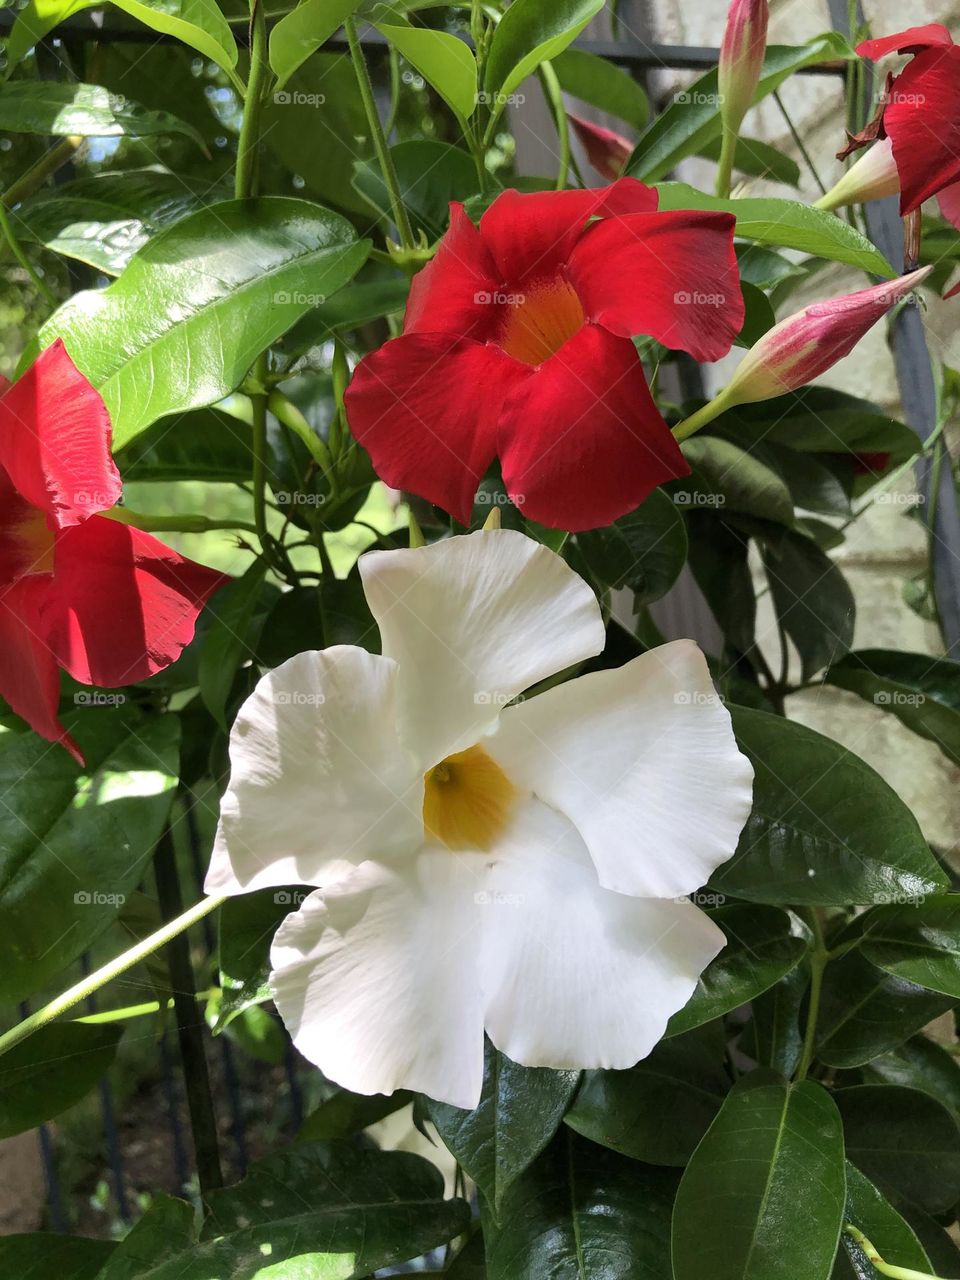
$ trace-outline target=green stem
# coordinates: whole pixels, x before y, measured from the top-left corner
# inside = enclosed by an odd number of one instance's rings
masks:
[[[939,1280],[936,1276],[931,1273],[918,1271],[913,1269],[896,1266],[885,1262],[867,1237],[852,1224],[848,1223],[844,1227],[845,1233],[855,1240],[871,1264],[880,1274],[893,1280]]]
[[[802,1054],[795,1076],[797,1082],[805,1079],[813,1061],[824,973],[830,958],[826,945],[821,920],[815,908],[809,913],[808,920],[814,934],[815,944],[811,959],[811,981],[809,1001]]]
[[[311,427],[308,421],[299,408],[282,393],[276,390],[269,395],[268,406],[275,417],[301,440],[310,453],[312,458],[323,472],[333,493],[337,487],[337,482],[332,455],[326,443]]]
[[[738,137],[737,133],[725,128],[722,133],[721,150],[716,177],[715,190],[717,197],[728,198],[730,194],[733,167]]]
[[[244,101],[235,175],[235,196],[240,199],[253,197],[256,193],[262,110],[266,87],[270,72],[267,60],[267,39],[265,18],[262,0],[252,0],[250,24],[250,73]]]
[[[6,209],[10,209],[34,193],[49,177],[72,159],[85,140],[82,136],[70,136],[64,138],[42,156],[0,196],[0,202]]]
[[[416,242],[400,191],[399,181],[375,102],[373,87],[369,72],[357,34],[355,20],[351,16],[344,21],[344,27],[361,97],[382,176],[390,197],[394,221],[398,231],[402,248],[407,251],[413,251]]]
[[[198,514],[167,516],[141,513],[135,512],[124,506],[118,506],[100,514],[106,517],[146,532],[167,532],[200,533],[222,530],[257,533],[256,526],[250,523],[231,519],[227,520],[212,519]]]
[[[553,111],[560,147],[559,170],[556,182],[556,190],[564,190],[568,185],[571,155],[569,124],[562,97],[561,85],[554,69],[548,60],[540,65],[538,73],[545,96]]]
[[[822,181],[805,145],[793,122],[791,117],[778,91],[774,91],[773,97],[786,123],[791,136],[809,171],[820,191],[822,196],[827,196],[827,189]]]
[[[727,391],[723,390],[709,402],[687,418],[672,428],[672,432],[676,440],[680,442],[686,439],[711,422],[731,406],[727,396]]]
[[[0,200],[0,230],[16,260],[48,303],[56,308],[58,301],[55,295],[30,262],[20,245],[12,226],[5,204]]]
[[[195,1150],[195,1158],[201,1195],[223,1186],[223,1175],[220,1161],[217,1122],[211,1092],[209,1074],[204,1044],[204,1020],[197,998],[195,979],[187,932],[182,930],[167,943],[167,954],[188,1109]],[[168,828],[162,836],[155,853],[154,866],[161,911],[168,920],[178,919],[184,912],[172,836]]]
[[[161,947],[223,904],[228,895],[219,895],[205,898],[117,957],[90,974],[0,1037],[0,1056],[24,1041],[41,1028],[51,1023],[111,981],[154,953]]]

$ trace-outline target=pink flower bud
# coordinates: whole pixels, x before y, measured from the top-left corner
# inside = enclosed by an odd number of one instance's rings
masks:
[[[733,133],[738,132],[742,120],[751,104],[759,81],[765,54],[769,11],[768,0],[731,0],[719,58],[718,82],[721,115],[725,128]]]
[[[931,265],[893,280],[847,295],[814,304],[780,322],[760,338],[737,367],[729,384],[721,394],[726,406],[765,400],[793,391],[809,383],[847,355],[868,330],[892,307],[903,299],[931,273]]]
[[[599,174],[609,181],[615,181],[621,176],[634,147],[629,140],[616,132],[583,119],[568,111],[568,118],[586,152],[589,162]]]
[[[900,191],[900,181],[890,139],[886,138],[877,142],[864,152],[829,191],[817,201],[815,207],[825,210],[830,210],[895,194]]]

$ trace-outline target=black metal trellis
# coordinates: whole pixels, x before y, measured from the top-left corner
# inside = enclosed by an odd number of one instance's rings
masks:
[[[926,458],[918,466],[918,483],[927,500],[926,510],[933,513],[933,563],[937,600],[948,653],[960,654],[960,511],[949,465],[936,471]],[[895,321],[891,340],[906,420],[924,441],[936,428],[936,397],[931,362],[918,309],[905,307]],[[719,49],[643,42],[634,36],[627,40],[580,39],[573,47],[605,58],[639,78],[648,70],[707,71],[716,66]],[[175,38],[148,31],[113,14],[107,23],[101,14],[77,13],[47,34],[45,43],[62,40],[66,43],[178,43]],[[180,1115],[180,1086],[175,1058],[166,1033],[158,1045],[162,1091],[165,1099],[176,1190],[184,1191],[191,1180],[189,1147]],[[119,1213],[126,1219],[129,1214],[129,1185],[115,1121],[113,1098],[105,1081],[100,1092],[105,1139]],[[903,236],[895,198],[867,205],[867,222],[872,240],[895,266],[902,256]],[[239,1079],[229,1041],[220,1038],[222,1066],[238,1167],[244,1170],[247,1160],[247,1140]],[[54,1231],[70,1231],[58,1178],[53,1137],[49,1126],[40,1126],[39,1140],[47,1189],[49,1224]],[[302,1123],[303,1109],[296,1055],[288,1041],[284,1063],[294,1128]],[[828,0],[834,28],[849,35],[849,15],[846,0]],[[843,76],[848,68],[845,62],[829,62],[800,69],[799,74],[815,76]],[[387,40],[372,28],[365,32],[360,43],[370,54],[386,52]],[[202,880],[195,822],[188,812],[191,852],[198,888]],[[10,33],[17,14],[10,7],[0,10],[0,38]],[[346,39],[337,34],[322,47],[328,52],[347,53]],[[209,920],[203,921],[203,935],[207,956],[213,953],[214,939]],[[246,21],[231,22],[239,45],[247,44]],[[858,20],[863,22],[863,11],[858,2]],[[936,480],[936,503],[931,501]]]

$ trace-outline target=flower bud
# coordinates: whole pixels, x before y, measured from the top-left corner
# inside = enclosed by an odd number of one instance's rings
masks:
[[[813,304],[775,325],[749,350],[721,395],[725,407],[769,399],[798,389],[822,374],[850,352],[867,331],[892,307],[903,299],[930,274],[933,268],[929,266],[900,277],[851,294]]]
[[[853,204],[857,204],[895,194],[900,191],[900,181],[890,139],[886,138],[878,141],[862,154],[825,195],[815,202],[815,207],[825,210],[831,210]]]
[[[759,80],[765,56],[769,10],[768,0],[731,0],[720,52],[718,74],[718,87],[721,117],[725,130],[735,134],[752,102]]]
[[[610,182],[616,181],[621,175],[634,148],[629,140],[616,132],[583,119],[568,111],[568,118],[579,140],[585,149],[589,162],[598,173]]]

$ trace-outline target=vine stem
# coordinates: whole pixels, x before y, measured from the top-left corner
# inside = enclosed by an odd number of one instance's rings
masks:
[[[216,895],[202,900],[114,959],[88,975],[0,1037],[0,1055],[4,1054],[71,1009],[111,981],[151,955],[174,938],[223,904],[228,895]]]
[[[811,959],[811,979],[809,1003],[801,1058],[796,1071],[795,1080],[800,1081],[806,1078],[814,1057],[817,1027],[821,998],[824,973],[830,960],[830,954],[826,946],[823,929],[818,912],[814,909],[809,913],[808,920],[814,934],[815,944]]]
[[[561,85],[553,66],[548,60],[541,64],[538,73],[544,93],[553,111],[560,145],[559,168],[556,184],[557,191],[567,188],[571,159],[569,123],[563,101]]]
[[[722,391],[709,402],[687,418],[672,428],[672,432],[676,441],[681,442],[694,434],[716,418],[730,406],[727,399],[725,391]]]
[[[730,194],[733,167],[738,137],[737,133],[725,127],[722,132],[721,149],[716,177],[715,190],[717,197],[728,198]]]
[[[7,244],[17,262],[27,275],[40,293],[50,305],[56,307],[58,301],[54,293],[30,263],[17,238],[12,226],[9,214],[3,202],[0,200],[0,229]]]
[[[939,1280],[932,1273],[923,1272],[886,1263],[866,1236],[852,1224],[847,1223],[844,1228],[845,1233],[855,1240],[871,1264],[880,1274],[893,1280]]]
[[[257,533],[256,526],[251,523],[232,519],[224,520],[212,519],[200,514],[191,514],[171,516],[154,515],[135,512],[124,506],[118,506],[99,514],[105,517],[146,532],[164,532],[203,533],[223,530]]]
[[[357,81],[382,176],[389,193],[394,220],[399,234],[402,248],[409,252],[415,248],[415,240],[407,212],[400,192],[399,181],[377,108],[371,78],[357,34],[354,17],[348,17],[343,24]]]
[[[0,196],[0,201],[5,209],[10,209],[36,191],[46,179],[71,160],[85,140],[82,136],[73,135],[64,138],[43,155]]]

